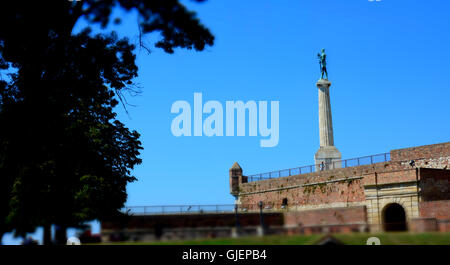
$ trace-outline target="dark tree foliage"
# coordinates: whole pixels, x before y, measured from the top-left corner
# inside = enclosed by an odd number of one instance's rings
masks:
[[[171,54],[176,47],[200,50],[213,43],[214,38],[195,16],[176,0],[106,0],[102,1],[86,0],[81,2],[59,1],[5,1],[0,4],[0,171],[0,240],[2,234],[13,229],[20,235],[33,230],[39,225],[45,228],[44,238],[47,244],[50,225],[57,224],[63,227],[77,226],[86,221],[97,219],[104,220],[118,215],[127,198],[126,184],[137,180],[130,174],[133,167],[142,162],[138,155],[142,149],[138,133],[127,128],[117,119],[113,109],[123,97],[123,91],[133,90],[133,80],[137,75],[133,45],[126,39],[119,39],[114,32],[105,35],[93,35],[88,28],[78,34],[73,34],[73,28],[78,19],[85,18],[91,23],[100,23],[104,28],[110,24],[112,8],[135,9],[140,13],[140,33],[160,32],[162,38],[154,45]]]

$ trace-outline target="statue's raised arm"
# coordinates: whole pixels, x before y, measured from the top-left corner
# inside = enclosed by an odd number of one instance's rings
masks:
[[[319,52],[318,55],[319,61],[321,72],[321,79],[323,79],[325,74],[327,80],[328,78],[328,77],[326,65],[326,58],[325,49],[322,49],[320,54]]]

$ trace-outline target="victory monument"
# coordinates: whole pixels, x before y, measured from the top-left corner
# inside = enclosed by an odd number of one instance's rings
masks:
[[[328,75],[326,65],[326,58],[325,49],[322,49],[321,53],[317,54],[319,61],[321,72],[321,78],[317,81],[316,85],[318,88],[319,116],[320,147],[315,156],[316,170],[327,170],[341,167],[341,164],[337,161],[341,160],[341,154],[334,145],[333,130],[330,97],[329,89],[332,83],[328,79]]]

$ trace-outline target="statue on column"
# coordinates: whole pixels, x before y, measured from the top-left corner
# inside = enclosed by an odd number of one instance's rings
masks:
[[[328,75],[326,65],[326,58],[325,49],[323,49],[320,51],[322,52],[317,54],[319,61],[321,72],[321,79],[325,78],[324,77],[324,73],[326,75],[326,79],[328,79]]]

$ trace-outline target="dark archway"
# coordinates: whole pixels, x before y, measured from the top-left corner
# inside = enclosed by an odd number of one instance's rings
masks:
[[[383,225],[384,231],[407,231],[406,214],[404,209],[400,204],[394,203],[390,203],[392,204],[389,204],[384,207],[382,216],[383,218]]]

